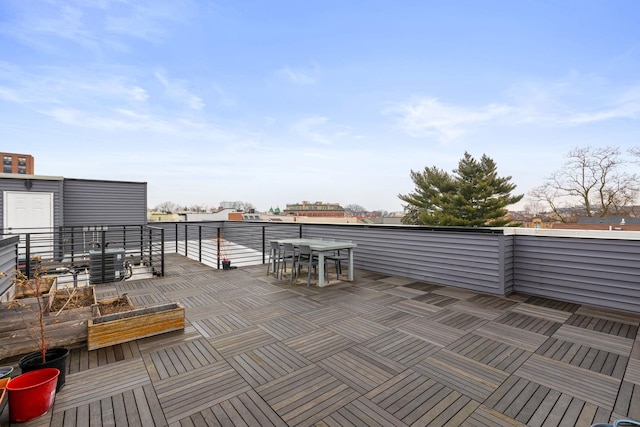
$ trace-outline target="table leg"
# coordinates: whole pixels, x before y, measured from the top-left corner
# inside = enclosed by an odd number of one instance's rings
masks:
[[[324,252],[320,251],[319,253],[318,251],[318,287],[322,287],[325,286],[324,281]]]
[[[348,272],[348,280],[353,282],[354,278],[353,257],[353,249],[349,247],[348,252],[349,261]]]

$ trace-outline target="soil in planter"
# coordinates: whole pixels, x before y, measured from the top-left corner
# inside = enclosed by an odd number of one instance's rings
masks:
[[[126,311],[133,310],[134,308],[129,301],[127,297],[123,296],[109,301],[98,302],[99,306],[100,313],[102,316],[110,314],[118,313]]]
[[[85,289],[81,288],[74,289],[72,288],[61,288],[56,291],[54,300],[52,301],[50,311],[53,312],[59,312],[61,309],[68,310],[85,307],[90,307],[94,302],[93,294],[90,292],[85,292]]]

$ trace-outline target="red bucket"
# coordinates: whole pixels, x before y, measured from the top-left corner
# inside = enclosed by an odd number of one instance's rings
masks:
[[[45,368],[19,375],[12,379],[7,385],[7,389],[9,392],[9,404],[10,418],[11,422],[24,422],[32,419],[44,414],[50,409],[54,402],[57,379],[60,372],[57,368]]]

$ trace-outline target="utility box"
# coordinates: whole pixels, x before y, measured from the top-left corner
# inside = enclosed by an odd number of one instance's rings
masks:
[[[103,254],[101,249],[93,250],[89,251],[90,257],[90,284],[108,283],[122,280],[124,276],[124,262],[125,252],[124,248],[105,248],[104,253],[104,263],[103,260]],[[103,277],[103,270],[104,272],[104,280]]]

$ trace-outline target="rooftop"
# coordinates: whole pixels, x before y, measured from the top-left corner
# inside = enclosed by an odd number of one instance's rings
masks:
[[[78,347],[72,351],[66,385],[57,396],[53,411],[25,425],[75,425],[90,419],[92,425],[114,425],[124,421],[140,425],[343,425],[585,426],[618,418],[640,419],[640,344],[637,340],[640,317],[632,314],[518,294],[502,297],[359,270],[355,280],[321,288],[289,283],[267,275],[264,265],[226,271],[214,269],[180,255],[168,255],[165,277],[98,286],[102,293],[125,291],[138,303],[180,301],[186,308],[186,330],[93,351]]]

